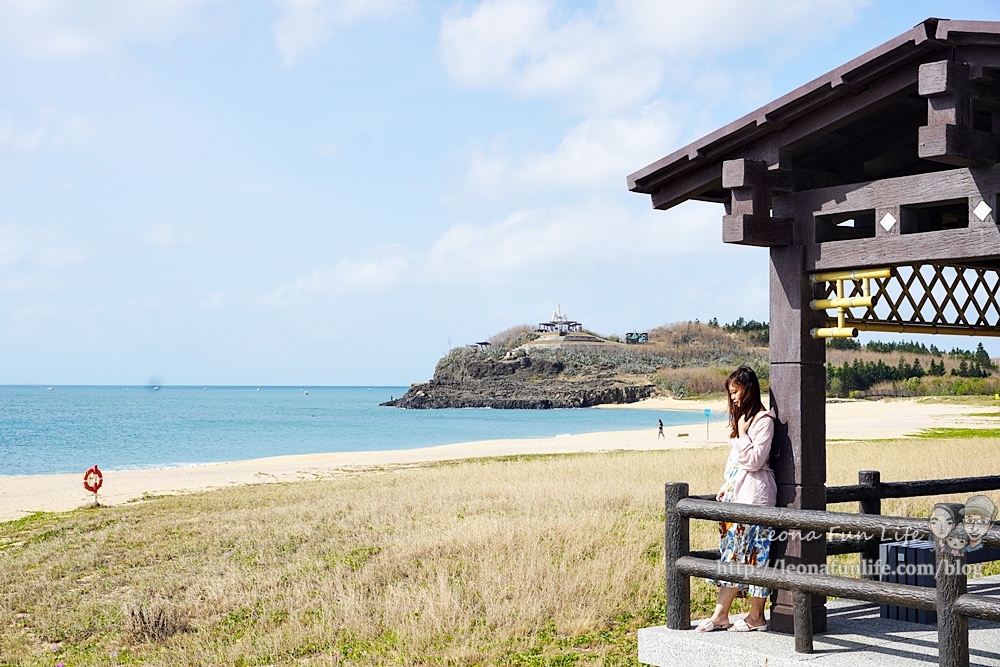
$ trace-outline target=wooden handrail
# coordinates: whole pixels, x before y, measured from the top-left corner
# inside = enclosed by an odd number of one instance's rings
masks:
[[[990,476],[952,478],[936,480],[922,480],[891,482],[880,482],[879,471],[862,471],[859,475],[863,483],[851,485],[832,486],[826,488],[826,504],[860,502],[859,514],[881,515],[880,500],[890,498],[906,498],[1000,490],[1000,475]],[[831,538],[827,540],[827,555],[840,555],[860,552],[866,561],[873,563],[878,560],[878,546],[880,542],[896,541],[891,534],[884,538],[878,535],[866,540],[857,537],[841,538]],[[715,494],[690,495],[689,499],[715,501]]]
[[[927,519],[889,516],[856,514],[753,505],[738,503],[724,503],[684,498],[677,501],[676,510],[682,517],[718,521],[726,521],[808,531],[855,533],[863,534],[865,539],[888,538],[892,541],[915,540],[926,540],[930,534]],[[1000,547],[1000,527],[993,526],[982,539],[982,545],[990,547]]]
[[[885,582],[873,582],[818,573],[803,574],[784,572],[779,568],[742,566],[690,557],[681,557],[675,566],[684,574],[739,583],[746,583],[765,587],[827,595],[929,610],[935,610],[935,592],[932,588]]]
[[[878,471],[862,471],[860,485],[840,489],[842,496],[862,497],[860,514],[717,502],[713,496],[689,497],[687,483],[668,483],[665,488],[665,561],[667,580],[667,626],[674,629],[690,629],[690,576],[701,576],[729,582],[751,584],[791,591],[794,604],[793,622],[796,652],[811,653],[813,648],[810,596],[815,593],[937,611],[940,667],[968,666],[968,617],[1000,621],[1000,600],[968,593],[965,551],[936,550],[935,589],[830,575],[823,569],[805,572],[771,564],[761,567],[719,561],[715,552],[690,552],[689,519],[697,519],[743,523],[795,530],[802,539],[808,539],[808,530],[825,540],[827,532],[859,533],[848,537],[829,539],[827,553],[849,553],[862,549],[862,560],[869,558],[872,545],[885,540],[897,541],[930,538],[928,520],[881,515],[879,502],[884,497],[910,497],[1000,489],[1000,476],[885,484],[880,483]],[[983,546],[1000,547],[1000,526],[994,525],[982,539]],[[939,503],[935,505],[957,515],[963,506],[958,503]]]

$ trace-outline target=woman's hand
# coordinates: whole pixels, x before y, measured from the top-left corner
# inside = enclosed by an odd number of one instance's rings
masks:
[[[720,502],[723,500],[725,493],[722,489],[717,493],[716,498],[716,500]]]
[[[748,419],[745,415],[739,418],[737,426],[738,428],[738,436],[743,437],[747,432],[752,419]]]

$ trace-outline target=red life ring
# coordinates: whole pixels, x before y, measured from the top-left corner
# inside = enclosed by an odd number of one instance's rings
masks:
[[[103,475],[96,465],[86,471],[83,478],[83,485],[86,490],[92,493],[97,493],[103,483]]]

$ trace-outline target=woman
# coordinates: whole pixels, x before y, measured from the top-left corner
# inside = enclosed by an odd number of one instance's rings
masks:
[[[761,401],[759,380],[753,370],[742,365],[726,379],[726,388],[729,400],[729,424],[731,428],[732,447],[726,466],[725,481],[717,496],[718,501],[773,506],[776,501],[776,483],[768,462],[774,431],[774,410],[765,410]],[[709,580],[720,586],[719,598],[713,615],[699,624],[696,629],[702,632],[726,629],[738,632],[767,631],[764,610],[769,590],[759,586]],[[772,530],[765,526],[720,522],[721,540],[720,545],[721,561],[761,566],[767,563]],[[733,601],[739,595],[750,595],[752,611],[745,617],[730,625],[729,614]]]

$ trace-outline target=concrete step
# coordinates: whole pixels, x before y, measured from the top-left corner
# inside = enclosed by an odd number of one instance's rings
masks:
[[[938,664],[937,631],[935,626],[879,618],[878,604],[846,600],[829,600],[828,605],[828,632],[815,635],[813,654],[797,654],[794,650],[794,638],[790,635],[767,632],[738,633],[721,631],[709,633],[668,629],[664,626],[640,629],[638,635],[638,658],[640,663],[662,667],[764,667],[806,667],[932,667]],[[969,619],[970,666],[1000,667],[1000,623]],[[1000,576],[969,580],[969,592],[1000,597]]]

